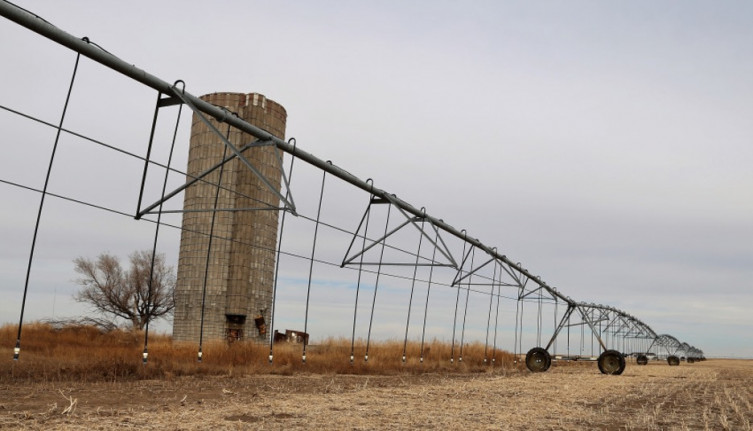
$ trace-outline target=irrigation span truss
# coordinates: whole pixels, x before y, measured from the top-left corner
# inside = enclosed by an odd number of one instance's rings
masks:
[[[664,358],[671,365],[705,359],[702,351],[667,334],[657,334],[646,322],[612,306],[575,301],[494,248],[386,191],[376,187],[371,179],[364,180],[299,148],[293,139],[286,141],[188,93],[182,80],[171,84],[116,57],[88,39],[74,37],[27,10],[0,0],[0,15],[76,52],[76,65],[68,93],[69,99],[81,55],[158,92],[150,141],[144,155],[64,127],[65,109],[60,124],[49,123],[32,114],[0,103],[6,113],[57,132],[43,189],[2,179],[6,185],[42,194],[29,260],[14,358],[19,359],[23,319],[39,221],[47,196],[153,223],[155,251],[160,227],[180,228],[178,223],[170,224],[166,218],[184,212],[177,204],[188,187],[200,182],[230,193],[239,193],[208,178],[231,159],[238,159],[271,188],[270,182],[249,161],[251,152],[262,147],[274,147],[282,173],[282,190],[272,189],[276,202],[262,202],[246,211],[281,211],[276,257],[273,310],[269,333],[269,361],[273,361],[275,320],[296,322],[307,331],[312,320],[335,320],[339,327],[347,327],[351,341],[350,362],[356,359],[355,339],[367,339],[363,359],[368,362],[369,344],[380,322],[388,322],[388,333],[396,333],[421,340],[421,361],[426,334],[436,336],[437,318],[451,334],[452,349],[449,361],[463,362],[463,348],[470,338],[485,343],[483,363],[494,363],[494,352],[503,345],[522,358],[532,372],[545,372],[554,360],[594,360],[603,374],[622,374],[627,358],[635,358],[637,365]],[[135,212],[119,210],[113,206],[49,192],[48,187],[58,140],[61,134],[113,152],[119,157],[139,161],[140,194]],[[158,117],[178,110],[174,127],[177,131],[183,106],[216,132],[230,155],[196,177],[189,175],[156,156],[159,148]],[[224,129],[243,132],[254,139],[246,145],[237,147],[225,139]],[[318,306],[324,316],[315,316],[317,296],[331,307]],[[386,295],[400,297],[400,301],[377,301]],[[286,167],[283,161],[283,152],[291,157]],[[176,141],[166,145],[172,155]],[[400,314],[406,325],[395,322]],[[218,213],[226,209],[215,208],[207,211]],[[305,362],[306,342],[301,357]],[[147,361],[147,340],[143,356]],[[217,235],[217,240],[232,241]]]

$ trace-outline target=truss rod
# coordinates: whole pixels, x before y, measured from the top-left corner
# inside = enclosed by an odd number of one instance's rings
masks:
[[[235,153],[227,157],[224,157],[223,160],[201,173],[197,176],[193,177],[185,183],[156,202],[144,209],[137,212],[135,219],[138,220],[145,215],[151,213],[151,211],[197,182],[202,180],[211,173],[222,167],[227,163],[238,157]],[[259,145],[263,145],[263,143],[252,142],[241,147],[237,152],[242,153],[248,149]]]
[[[568,307],[566,311],[563,315],[552,336],[545,348],[547,351],[554,343],[562,328],[571,326],[564,323],[570,320],[569,319],[571,315],[575,308],[576,307],[572,305],[568,305]]]

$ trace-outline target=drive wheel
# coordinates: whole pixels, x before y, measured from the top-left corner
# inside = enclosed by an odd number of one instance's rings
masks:
[[[639,356],[638,354],[636,361],[638,365],[647,365],[648,361],[647,355],[641,354]]]
[[[597,361],[599,369],[603,374],[614,375],[620,375],[624,371],[626,364],[625,360],[621,353],[615,350],[607,350],[600,355]]]
[[[668,365],[673,366],[677,366],[680,364],[680,360],[679,357],[672,355],[667,358]]]
[[[551,363],[551,357],[547,350],[543,348],[539,347],[535,347],[528,352],[526,356],[526,365],[528,369],[532,372],[543,372],[547,371],[550,367]]]

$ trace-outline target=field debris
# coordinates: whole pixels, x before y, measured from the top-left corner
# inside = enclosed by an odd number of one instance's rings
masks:
[[[383,375],[359,375],[298,373],[294,375],[204,376],[179,377],[167,381],[69,382],[65,390],[53,389],[56,383],[1,384],[0,389],[6,397],[0,410],[0,429],[113,429],[127,426],[132,428],[197,430],[210,428],[225,429],[461,429],[631,429],[652,430],[675,429],[750,429],[753,422],[753,361],[713,359],[700,363],[670,367],[663,363],[652,363],[646,366],[629,365],[621,377],[600,374],[593,364],[583,362],[555,364],[548,373],[538,374],[522,371],[504,373],[458,374],[439,373]],[[50,406],[55,404],[58,413],[61,394],[65,400],[64,414],[49,414]],[[179,400],[180,407],[164,400]]]

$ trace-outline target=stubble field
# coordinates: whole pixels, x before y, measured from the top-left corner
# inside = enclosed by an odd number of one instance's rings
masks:
[[[466,374],[435,372],[423,374],[363,375],[294,373],[290,375],[186,376],[163,379],[114,382],[4,382],[0,387],[0,429],[158,429],[183,430],[206,429],[349,429],[439,429],[632,430],[709,429],[750,430],[753,422],[753,361],[735,360],[710,360],[705,362],[669,367],[664,362],[640,366],[630,363],[622,376],[602,376],[593,363],[555,364],[547,373],[533,374],[517,368]]]

